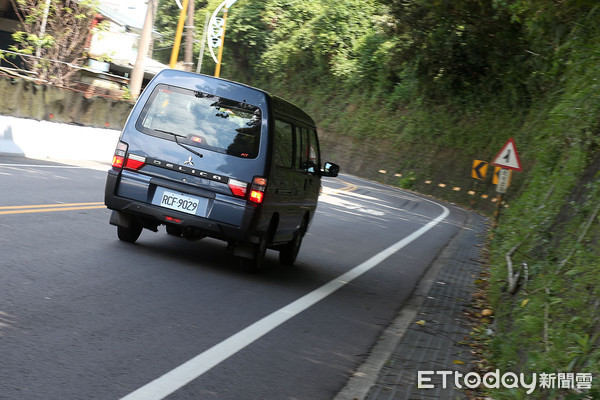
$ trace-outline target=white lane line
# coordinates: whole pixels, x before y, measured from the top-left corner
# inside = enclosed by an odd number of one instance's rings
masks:
[[[181,388],[260,338],[295,316],[309,308],[370,270],[427,232],[446,218],[449,214],[449,209],[434,202],[444,210],[439,216],[408,236],[328,283],[258,321],[158,378],[122,398],[121,400],[159,400],[164,398]]]
[[[110,165],[98,164],[100,165],[88,165],[90,166],[82,165],[58,165],[36,164],[20,164],[0,163],[0,168],[15,169],[15,170],[20,169],[26,168],[35,169],[83,169],[99,171],[105,172],[110,169]]]
[[[4,167],[25,168],[48,168],[71,169],[85,169],[89,167],[87,167],[81,166],[61,165],[57,165],[35,164],[13,164],[7,163],[5,164],[0,164],[0,167]]]

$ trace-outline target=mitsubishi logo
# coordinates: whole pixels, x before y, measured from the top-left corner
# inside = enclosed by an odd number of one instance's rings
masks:
[[[192,159],[191,155],[184,163],[185,165],[194,166],[194,164],[192,160]]]

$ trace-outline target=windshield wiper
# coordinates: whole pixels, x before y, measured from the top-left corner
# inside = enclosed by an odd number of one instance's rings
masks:
[[[175,140],[176,143],[180,146],[194,154],[200,157],[203,157],[203,154],[200,153],[186,145],[180,142],[179,143],[178,137],[187,138],[187,136],[164,130],[158,129],[154,129],[154,130],[159,132],[168,134],[173,136]]]

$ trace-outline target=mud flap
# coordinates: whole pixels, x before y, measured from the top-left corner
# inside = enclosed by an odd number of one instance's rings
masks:
[[[259,242],[258,237],[251,237],[249,241],[247,242],[238,243],[234,248],[234,252],[233,253],[234,257],[238,257],[246,259],[253,259],[255,256],[255,252],[256,246]]]
[[[127,214],[114,210],[113,210],[111,214],[111,216],[109,222],[111,225],[118,226],[125,228],[130,228],[132,224],[133,220],[133,218],[131,215]]]

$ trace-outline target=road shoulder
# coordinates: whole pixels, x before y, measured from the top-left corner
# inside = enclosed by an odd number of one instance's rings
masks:
[[[463,393],[451,387],[443,388],[441,382],[433,389],[417,389],[417,371],[454,371],[467,372],[471,349],[463,340],[469,333],[463,313],[475,288],[474,282],[481,266],[481,250],[487,227],[486,218],[465,210],[466,223],[436,258],[394,320],[383,332],[365,361],[352,375],[346,385],[333,400],[361,399],[372,400],[415,398],[421,396],[428,398],[449,398],[464,397]]]

